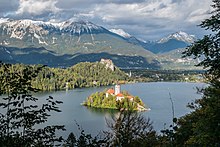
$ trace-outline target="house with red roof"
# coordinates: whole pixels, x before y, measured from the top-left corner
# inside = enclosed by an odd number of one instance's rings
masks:
[[[109,94],[113,96],[114,96],[115,92],[113,88],[109,89],[106,91],[106,97],[110,96],[109,95]]]
[[[116,96],[116,101],[119,101],[117,100],[122,101],[120,100],[124,99],[124,95],[122,93],[118,93]]]

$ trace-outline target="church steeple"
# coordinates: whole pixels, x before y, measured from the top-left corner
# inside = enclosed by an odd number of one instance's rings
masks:
[[[116,84],[115,87],[115,95],[117,95],[117,94],[121,93],[120,85],[118,84]]]

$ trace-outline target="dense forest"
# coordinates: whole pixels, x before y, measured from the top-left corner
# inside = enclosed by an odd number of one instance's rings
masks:
[[[77,65],[65,69],[59,68],[52,68],[40,65],[31,65],[16,64],[8,66],[8,67],[10,71],[9,73],[4,72],[3,66],[0,67],[1,72],[2,76],[6,75],[10,76],[10,73],[17,73],[21,75],[26,71],[24,69],[28,68],[30,71],[28,72],[35,72],[36,69],[41,67],[41,70],[34,79],[31,80],[32,86],[37,89],[44,90],[42,91],[59,90],[66,89],[79,88],[86,87],[101,86],[112,85],[113,83],[120,82],[125,82],[129,77],[123,72],[116,67],[114,71],[109,68],[106,68],[106,65],[99,62],[92,62],[94,63],[86,62],[82,62],[84,63],[75,64]]]

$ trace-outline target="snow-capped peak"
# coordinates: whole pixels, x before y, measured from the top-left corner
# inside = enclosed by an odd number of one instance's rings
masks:
[[[132,37],[130,34],[126,32],[122,29],[110,29],[109,31],[116,34],[126,38],[128,38]]]
[[[183,41],[187,43],[193,43],[196,39],[197,38],[193,35],[190,35],[182,31],[178,31],[180,32],[177,32],[167,36],[167,37],[161,39],[161,41],[160,39],[158,43],[162,43],[166,42],[171,39],[175,39],[181,41]]]
[[[1,25],[5,25],[9,27],[16,28],[20,27],[21,28],[26,28],[32,26],[32,27],[35,26],[35,27],[37,26],[48,25],[55,26],[55,23],[45,22],[41,21],[37,21],[28,19],[14,20],[13,20],[6,18],[1,18],[0,21],[0,25],[3,24]]]
[[[88,21],[82,21],[68,20],[64,22],[48,22],[31,20],[27,19],[17,20],[4,19],[0,19],[0,27],[3,26],[5,26],[3,27],[9,31],[6,32],[11,33],[11,38],[15,38],[22,39],[26,33],[39,33],[36,35],[41,36],[43,31],[43,34],[48,34],[46,33],[50,32],[58,31],[58,33],[63,32],[61,33],[79,34],[86,33],[90,34],[102,32],[105,32],[106,30],[100,26],[94,24]],[[27,29],[30,28],[32,29]]]
[[[8,21],[8,18],[0,18],[0,24]]]
[[[62,28],[66,28],[72,26],[81,27],[82,28],[97,29],[101,29],[101,27],[94,24],[88,21],[81,21],[83,20],[77,21],[73,21],[67,20],[69,21],[61,22],[59,26]]]

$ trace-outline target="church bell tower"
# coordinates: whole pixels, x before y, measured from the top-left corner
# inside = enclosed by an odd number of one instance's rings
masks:
[[[115,95],[119,94],[121,92],[120,87],[120,85],[116,84],[115,87]]]

